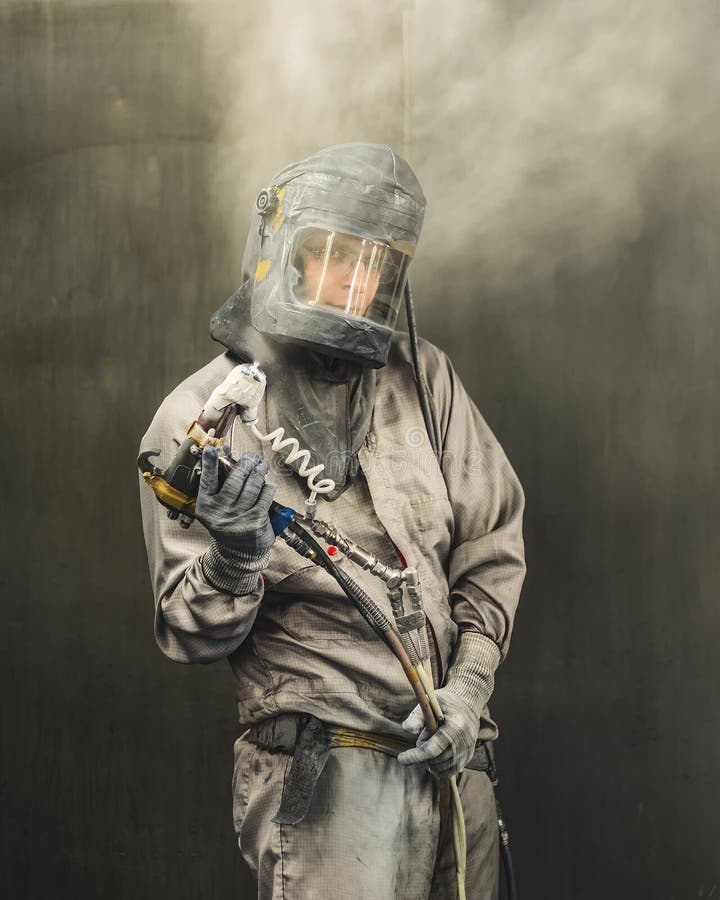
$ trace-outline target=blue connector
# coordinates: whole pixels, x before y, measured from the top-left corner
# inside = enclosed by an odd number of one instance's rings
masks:
[[[276,535],[282,535],[296,515],[296,511],[289,507],[282,506],[273,501],[270,508],[269,515],[271,526]]]

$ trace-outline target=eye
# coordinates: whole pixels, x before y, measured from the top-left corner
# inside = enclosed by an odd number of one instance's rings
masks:
[[[354,255],[340,248],[332,248],[328,254],[330,259],[334,262],[348,264],[354,261]]]

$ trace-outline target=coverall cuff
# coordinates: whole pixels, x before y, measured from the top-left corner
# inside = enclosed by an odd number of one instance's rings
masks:
[[[218,590],[238,596],[248,594],[256,589],[259,575],[268,566],[269,551],[258,557],[224,547],[213,539],[208,550],[201,557],[202,571],[205,579],[210,585]]]
[[[479,632],[471,631],[462,631],[458,638],[453,661],[448,671],[446,682],[446,687],[465,700],[471,708],[480,713],[492,694],[494,687],[494,673],[501,659],[501,653],[494,641]]]

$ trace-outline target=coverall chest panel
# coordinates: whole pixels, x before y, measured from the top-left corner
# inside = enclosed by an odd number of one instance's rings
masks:
[[[424,341],[420,344],[442,446],[441,466],[431,451],[418,403],[407,340],[399,336],[387,366],[378,373],[373,419],[365,444],[357,452],[362,472],[335,502],[319,502],[319,515],[386,562],[395,563],[393,543],[420,575],[426,612],[431,622],[445,671],[460,627],[476,630],[506,654],[524,571],[522,532],[523,490],[497,441],[442,353]],[[206,663],[228,657],[235,675],[240,721],[252,722],[284,712],[308,712],[333,723],[405,737],[399,723],[416,703],[397,660],[360,617],[332,577],[277,540],[263,578],[249,594],[236,595],[217,589],[206,580],[201,561],[210,544],[209,535],[197,521],[186,531],[171,520],[140,478],[143,525],[155,600],[155,638],[165,654],[177,661]],[[218,356],[179,385],[161,405],[142,440],[140,451],[157,450],[162,461],[172,459],[207,398],[238,362],[230,353]],[[254,449],[272,464],[269,479],[278,485],[277,501],[303,511],[306,487],[252,431],[239,425],[234,432],[233,456]],[[384,583],[346,562],[353,575],[381,608],[389,612]],[[480,737],[494,737],[495,725],[485,718]],[[264,403],[257,427],[267,434]]]

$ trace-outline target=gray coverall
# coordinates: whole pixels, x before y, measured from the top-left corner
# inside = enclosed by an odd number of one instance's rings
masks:
[[[443,352],[421,341],[421,352],[441,441],[441,466],[436,460],[427,437],[417,399],[407,336],[397,334],[386,366],[379,370],[372,425],[359,454],[361,473],[336,501],[319,504],[318,515],[389,565],[398,566],[402,558],[419,572],[440,684],[446,672],[459,628],[484,634],[489,660],[505,657],[525,569],[521,528],[523,491],[499,444],[473,404]],[[170,520],[150,490],[141,482],[143,524],[156,603],[155,636],[167,656],[185,663],[207,663],[227,656],[235,677],[240,722],[245,726],[288,713],[309,713],[325,722],[408,740],[400,724],[417,702],[398,662],[356,611],[329,574],[299,556],[279,539],[273,547],[268,566],[253,592],[239,597],[218,591],[205,581],[199,559],[209,546],[209,535],[196,521],[187,532]],[[403,767],[391,756],[367,749],[334,749],[318,784],[306,820],[295,826],[273,824],[290,758],[238,739],[235,747],[234,822],[243,854],[259,878],[259,898],[396,898],[455,897],[451,841],[440,829],[436,780],[421,766]],[[226,352],[186,379],[164,400],[141,442],[141,450],[160,449],[162,463],[168,463],[212,391],[238,361]],[[489,780],[484,773],[466,770],[459,779],[468,825],[468,896],[493,897],[497,866],[497,831]],[[304,483],[238,420],[232,432],[232,456],[254,449],[272,464],[268,479],[279,485],[276,500],[301,511],[307,493]],[[346,561],[350,574],[389,615],[390,610],[383,583]],[[498,732],[485,708],[478,737],[493,740]],[[264,434],[269,429],[261,406],[258,427]]]

